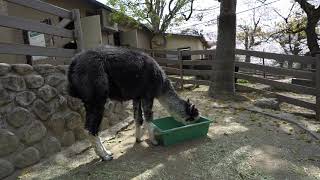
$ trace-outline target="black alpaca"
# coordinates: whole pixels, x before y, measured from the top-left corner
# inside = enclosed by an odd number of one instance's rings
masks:
[[[155,140],[152,127],[150,123],[153,119],[153,114],[152,110],[154,98],[157,98],[162,105],[166,108],[171,115],[181,122],[186,124],[196,120],[199,116],[198,110],[188,101],[182,100],[176,93],[171,83],[163,71],[153,58],[144,53],[124,48],[110,46],[106,46],[82,52],[76,55],[73,59],[68,71],[69,90],[69,94],[74,97],[80,98],[83,102],[86,110],[86,116],[85,129],[89,131],[91,141],[97,154],[104,160],[112,160],[112,153],[104,148],[98,136],[99,127],[101,122],[104,111],[104,105],[109,99],[119,101],[133,100],[134,117],[136,128],[136,138],[137,142],[141,141],[143,118],[142,114],[144,114],[145,123],[147,127],[150,139],[153,144],[157,144],[157,141]]]

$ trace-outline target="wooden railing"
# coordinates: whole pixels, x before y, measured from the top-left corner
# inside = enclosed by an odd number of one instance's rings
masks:
[[[50,48],[21,44],[4,43],[0,43],[0,54],[28,55],[33,56],[63,57],[66,58],[72,57],[77,52],[83,50],[83,42],[79,10],[75,9],[71,11],[55,6],[39,0],[4,0],[9,3],[13,3],[22,6],[26,7],[63,18],[59,24],[55,25],[50,25],[33,20],[22,18],[24,17],[17,17],[4,15],[0,15],[0,26],[10,28],[22,30],[31,31],[57,36],[59,37],[70,38],[77,42],[77,50],[70,49],[56,48]],[[74,22],[75,30],[69,30],[64,28],[69,22]]]
[[[263,52],[239,50],[236,50],[236,55],[242,55],[274,60],[279,61],[297,62],[303,64],[312,64],[317,66],[315,71],[291,69],[243,62],[235,62],[235,66],[239,67],[239,72],[235,72],[235,77],[239,79],[244,79],[254,83],[259,83],[268,85],[277,89],[302,94],[306,94],[316,96],[316,103],[308,102],[298,99],[282,95],[278,93],[268,92],[267,93],[277,97],[280,102],[284,102],[316,111],[316,116],[319,121],[320,119],[320,57],[297,56]],[[167,52],[163,50],[146,50],[162,67],[166,72],[168,74],[177,75],[169,78],[180,83],[182,89],[184,84],[210,85],[210,80],[185,79],[184,76],[205,76],[210,77],[212,72],[211,68],[215,51],[216,50],[180,51],[171,51]],[[247,69],[262,72],[273,76],[280,75],[311,80],[316,83],[316,87],[310,87],[299,85],[286,83],[270,79],[246,72]],[[187,55],[203,55],[207,58],[192,60],[182,60],[182,57]],[[204,70],[198,69],[193,69],[192,66],[201,66],[205,67]],[[245,85],[237,84],[238,88]],[[189,65],[188,69],[183,67]],[[175,59],[171,55],[176,55]],[[169,54],[170,58],[166,58]],[[262,90],[254,89],[260,91]]]

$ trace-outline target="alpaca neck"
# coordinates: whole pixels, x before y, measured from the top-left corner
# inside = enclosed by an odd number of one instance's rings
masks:
[[[162,95],[158,97],[158,99],[160,103],[170,114],[176,118],[183,118],[185,110],[185,101],[178,96],[178,95],[170,83],[168,86],[166,86],[164,90]]]

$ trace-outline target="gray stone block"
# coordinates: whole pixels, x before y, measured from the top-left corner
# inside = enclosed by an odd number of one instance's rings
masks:
[[[12,95],[8,93],[8,91],[3,88],[0,87],[0,106],[3,105],[10,103],[13,99],[13,96]]]
[[[12,112],[8,115],[7,122],[12,126],[16,128],[18,128],[26,124],[31,122],[31,114],[27,109],[20,107],[16,107],[16,108],[12,110]]]
[[[48,85],[45,85],[39,89],[38,92],[38,96],[42,99],[47,102],[48,101],[49,101],[58,95],[58,91],[55,88]]]
[[[19,145],[19,140],[17,136],[13,133],[10,131],[6,129],[0,129],[0,156],[3,156],[11,153],[15,151]]]
[[[38,142],[46,135],[47,131],[44,125],[39,121],[34,121],[33,123],[29,125],[19,129],[19,133],[21,137],[20,137],[22,141],[29,145],[31,145],[37,142]]]
[[[20,76],[14,75],[9,75],[5,76],[1,78],[1,82],[4,88],[14,91],[21,91],[25,90],[26,86],[24,79]]]
[[[0,63],[0,76],[6,75],[11,69],[11,66],[8,64],[4,63]]]
[[[34,147],[30,147],[24,150],[24,151],[20,153],[15,157],[14,164],[17,168],[23,168],[32,165],[36,163],[40,160],[40,155],[38,150]]]
[[[80,114],[79,114],[75,112],[68,112],[64,117],[66,123],[66,127],[70,130],[72,130],[80,126],[82,121],[81,122],[81,118]]]
[[[66,81],[66,76],[64,74],[60,73],[54,73],[56,74],[51,74],[46,77],[46,83],[50,85],[51,86],[56,86],[65,81]]]
[[[31,89],[39,88],[44,85],[44,78],[42,76],[38,75],[28,75],[24,77],[27,87]]]
[[[33,67],[31,65],[25,64],[14,64],[11,66],[13,71],[21,75],[24,75],[29,74],[33,72]]]
[[[18,104],[22,106],[28,106],[33,103],[33,102],[36,98],[36,97],[35,93],[34,93],[30,91],[25,91],[23,92],[17,93],[15,99],[15,100],[17,103]]]
[[[33,104],[32,109],[35,113],[41,120],[46,121],[48,118],[52,113],[52,112],[49,106],[41,100],[39,99],[37,99]]]
[[[62,141],[62,145],[64,146],[68,146],[72,145],[75,141],[75,136],[73,132],[71,131],[68,131],[64,132],[64,133],[61,140]]]
[[[4,178],[10,175],[14,172],[14,167],[12,163],[6,160],[2,159],[0,159],[0,179]]]

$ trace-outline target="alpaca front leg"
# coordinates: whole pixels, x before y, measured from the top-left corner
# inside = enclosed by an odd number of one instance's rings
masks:
[[[89,139],[97,155],[103,160],[109,161],[113,159],[112,154],[111,152],[106,150],[106,149],[102,143],[98,135],[99,129],[101,123],[104,110],[104,104],[100,105],[100,106],[96,104],[94,105],[85,105],[86,109],[86,117],[85,130],[86,128],[89,132]]]
[[[153,118],[153,110],[152,112],[153,104],[153,99],[144,99],[142,102],[143,106],[143,110],[145,119],[146,126],[148,130],[149,139],[153,145],[158,145],[158,143],[155,137],[154,130],[154,128],[152,124]]]
[[[143,135],[143,127],[142,129],[143,120],[142,113],[141,100],[133,100],[133,109],[134,113],[135,127],[136,130],[135,134],[136,138],[136,142],[140,143]]]

